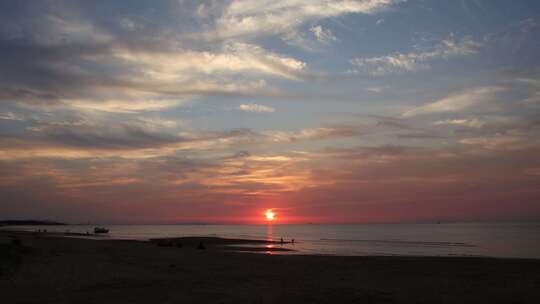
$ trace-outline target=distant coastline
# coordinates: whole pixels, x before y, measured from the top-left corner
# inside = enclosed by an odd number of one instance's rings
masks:
[[[51,226],[68,225],[65,223],[58,222],[46,220],[0,220],[0,226],[18,226],[37,225],[41,226],[44,225]]]

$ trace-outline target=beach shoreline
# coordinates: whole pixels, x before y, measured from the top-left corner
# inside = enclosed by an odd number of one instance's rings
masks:
[[[0,247],[4,253],[0,276],[0,288],[3,298],[9,303],[234,303],[348,303],[352,302],[373,303],[442,303],[476,303],[480,302],[501,303],[537,303],[540,299],[540,260],[461,257],[338,256],[261,254],[227,251],[220,245],[213,244],[205,237],[205,249],[196,249],[200,238],[182,239],[182,246],[162,246],[156,242],[121,240],[94,240],[24,232],[2,231],[0,235]],[[222,239],[212,238],[213,241],[226,242]]]

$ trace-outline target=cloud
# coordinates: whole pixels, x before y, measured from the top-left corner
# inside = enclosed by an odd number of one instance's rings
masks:
[[[114,50],[112,56],[127,61],[130,66],[140,66],[147,78],[161,80],[185,80],[186,75],[198,74],[209,75],[217,73],[229,73],[233,74],[250,72],[298,80],[306,65],[304,62],[268,51],[257,45],[236,42],[225,45],[222,52],[200,52],[189,50],[182,50],[167,52],[141,52],[124,49]]]
[[[330,29],[326,29],[321,26],[322,25],[319,25],[315,26],[311,26],[310,30],[319,42],[325,44],[329,44],[333,42],[337,41],[337,39],[334,35]]]
[[[433,123],[435,125],[452,125],[465,127],[470,128],[480,128],[486,125],[486,122],[482,121],[478,119],[452,119],[448,120],[440,120]]]
[[[381,93],[386,90],[389,89],[389,86],[385,85],[386,86],[374,86],[365,88],[365,90],[374,93]]]
[[[121,100],[107,99],[102,101],[98,100],[62,100],[63,104],[76,109],[85,110],[92,110],[115,113],[134,113],[150,111],[158,111],[181,105],[185,101],[179,98],[175,99],[158,99],[154,100],[150,99],[139,98],[135,103],[133,100]]]
[[[474,106],[492,101],[493,101],[498,94],[506,90],[506,88],[499,86],[488,86],[484,87],[480,87],[471,89],[458,94],[449,96],[440,100],[403,112],[402,117],[410,117],[425,114],[447,112],[459,112]]]
[[[310,52],[320,52],[324,50],[324,48],[330,45],[334,42],[338,41],[337,37],[333,33],[329,28],[325,28],[320,25],[313,25],[307,29],[310,31],[306,32],[302,29],[292,29],[289,31],[281,34],[280,38],[286,43],[293,46],[304,50]]]
[[[256,104],[250,103],[252,104],[241,104],[239,107],[240,110],[247,112],[266,113],[271,113],[275,112],[275,109],[274,108],[262,105]]]
[[[308,21],[314,21],[346,14],[354,13],[371,14],[381,10],[386,9],[404,1],[400,0],[315,0],[307,2],[303,2],[294,0],[277,1],[263,0],[241,0],[239,1],[233,1],[225,10],[222,16],[216,21],[217,35],[224,38],[228,38],[251,35],[273,35],[286,33],[291,31]]]
[[[83,120],[73,122],[51,123],[32,128],[33,133],[32,136],[37,136],[63,146],[96,149],[132,149],[154,147],[159,147],[167,144],[190,140],[167,132],[163,128],[163,124],[156,128],[153,127],[151,121],[137,122],[139,121],[127,122],[123,122],[112,125],[107,125],[102,122],[96,122]]]
[[[540,38],[540,29],[538,16],[520,21],[510,22],[504,27],[486,34],[483,38],[484,50],[483,58],[493,60],[492,62],[499,68],[503,67],[508,74],[519,75],[522,77],[530,77],[537,74],[537,67],[539,63],[539,59],[537,55],[540,51],[540,44],[536,43]]]
[[[352,62],[355,73],[378,75],[410,73],[437,66],[437,62],[483,53],[469,74],[422,81],[422,77],[395,78],[396,82],[359,81],[350,75],[327,75],[320,83],[315,66],[335,71],[347,50],[334,49],[332,54],[308,54],[303,51],[325,50],[339,38],[348,45],[373,50],[389,45],[359,46],[360,41],[346,40],[359,33],[349,26],[372,23],[374,32],[363,35],[379,34],[378,40],[386,34],[378,31],[411,13],[374,16],[403,2],[398,0],[179,1],[131,2],[129,6],[109,1],[103,6],[87,1],[31,1],[1,2],[0,14],[0,177],[1,215],[11,216],[52,216],[76,222],[98,220],[176,222],[178,213],[188,217],[229,215],[249,218],[268,201],[306,216],[357,221],[418,219],[454,215],[484,215],[499,207],[503,216],[518,208],[521,201],[538,202],[539,134],[540,119],[534,108],[522,105],[538,105],[537,61],[537,23],[530,20],[514,31],[484,38],[481,44],[472,38],[452,35],[425,48],[416,47],[395,53],[362,54]],[[277,121],[239,121],[229,118],[243,116],[235,111],[223,116],[216,111],[225,102],[235,102],[239,111],[271,113],[278,110],[255,102],[275,104],[275,99],[295,103],[281,118],[288,120],[277,127],[268,125]],[[490,82],[477,75],[499,78],[509,71],[514,75],[504,86],[480,86],[472,82],[470,89],[430,99],[416,105],[392,104],[388,98],[399,97],[405,104],[412,96],[430,96],[471,81]],[[363,102],[333,104],[336,94]],[[397,109],[404,114],[393,117],[377,117],[367,112],[394,113]],[[297,103],[295,97],[312,95],[315,103]],[[522,214],[540,214],[537,205],[534,209],[521,207]],[[416,35],[414,27],[399,29],[405,34]],[[529,78],[527,85],[515,83],[516,77]],[[501,102],[505,96],[524,103]],[[325,102],[323,109],[305,109]],[[359,125],[358,119],[368,119],[369,125]],[[331,56],[319,63],[316,55]],[[406,38],[386,42],[401,44]],[[498,116],[489,116],[495,105]],[[506,52],[502,64],[498,52]]]
[[[3,113],[0,113],[0,119],[5,120],[20,121],[24,120],[23,118],[18,115],[13,113],[14,112],[7,112]]]
[[[446,60],[455,57],[466,56],[476,54],[481,44],[469,38],[459,40],[452,35],[428,50],[406,53],[399,53],[383,56],[366,58],[362,57],[355,58],[350,61],[353,66],[352,73],[367,73],[376,76],[381,76],[389,74],[397,74],[407,72],[413,72],[424,69],[428,69],[430,62],[437,60]]]
[[[540,105],[540,91],[536,91],[538,92],[535,92],[528,97],[521,101],[525,104],[527,105],[538,106]]]
[[[540,168],[528,168],[530,169],[525,169],[525,174],[535,176],[540,176]]]
[[[521,104],[528,106],[537,107],[535,106],[540,106],[540,81],[539,79],[531,78],[519,78],[515,80],[519,83],[527,84],[525,85],[529,86],[529,93],[527,97],[520,101]]]
[[[459,141],[462,144],[482,147],[484,149],[492,150],[515,149],[523,149],[523,142],[527,140],[522,137],[524,136],[514,135],[495,135],[497,136],[484,137],[466,138]]]
[[[490,136],[495,134],[504,135],[522,133],[530,133],[532,135],[540,124],[538,116],[534,114],[526,116],[517,115],[503,112],[498,115],[485,115],[481,114],[469,115],[463,118],[445,119],[435,121],[431,123],[436,126],[444,126],[445,131],[449,129],[445,127],[452,126],[457,128],[450,130],[456,137],[464,136],[469,137],[473,136],[477,137],[484,136]]]
[[[442,136],[426,131],[422,131],[424,132],[406,133],[397,134],[396,137],[402,139],[428,139],[426,140],[435,139],[439,139],[443,138]]]
[[[317,140],[337,138],[351,137],[363,135],[366,132],[361,128],[356,126],[341,125],[337,126],[333,126],[317,128],[304,129],[296,132],[292,131],[266,131],[262,133],[269,138],[270,141],[275,142],[293,142],[307,140]]]
[[[150,159],[158,157],[171,156],[181,153],[199,153],[203,151],[211,155],[225,152],[242,147],[246,149],[260,147],[271,148],[273,144],[282,144],[343,138],[362,135],[364,130],[354,126],[340,125],[317,128],[309,128],[296,131],[286,131],[274,130],[256,131],[246,128],[221,131],[214,131],[194,130],[180,121],[148,117],[143,117],[116,122],[113,117],[87,116],[61,120],[32,120],[27,122],[31,124],[20,136],[4,136],[0,141],[0,160],[33,159],[45,158],[66,159],[107,159],[112,158],[135,159]]]
[[[0,83],[0,101],[32,108],[41,107],[53,107],[57,110],[64,108],[122,113],[134,113],[163,110],[180,105],[199,96],[291,96],[267,83],[271,79],[304,80],[310,78],[306,63],[294,57],[266,49],[259,45],[238,41],[204,41],[192,38],[188,33],[201,31],[206,23],[211,22],[223,12],[224,6],[202,1],[195,6],[189,3],[160,3],[153,6],[164,18],[143,19],[137,14],[145,10],[145,6],[111,6],[111,12],[96,13],[95,7],[88,6],[83,2],[62,6],[56,6],[45,2],[38,5],[29,5],[25,3],[15,6],[8,5],[9,14],[4,14],[0,23]],[[172,17],[189,17],[194,11],[199,11],[206,21],[189,19],[195,26],[190,28],[182,18],[176,19]]]
[[[307,218],[316,218],[320,221],[413,221],[446,218],[462,219],[467,216],[489,219],[496,216],[508,219],[515,215],[538,215],[540,210],[522,202],[534,201],[538,196],[538,146],[524,151],[508,150],[487,150],[480,154],[468,152],[475,147],[465,145],[459,149],[419,148],[393,145],[341,148],[298,153],[252,153],[238,157],[213,157],[206,155],[181,155],[138,160],[122,159],[97,159],[84,165],[78,160],[60,162],[53,160],[38,160],[0,161],[0,190],[6,203],[1,205],[3,213],[9,216],[35,214],[42,216],[59,216],[74,222],[81,222],[89,217],[101,219],[105,217],[117,222],[142,221],[173,222],[179,218],[171,218],[168,214],[187,214],[189,220],[215,213],[214,221],[223,221],[218,213],[231,213],[242,220],[244,213],[248,219],[260,209],[260,202],[271,201],[278,207],[287,207],[298,222],[305,222]]]

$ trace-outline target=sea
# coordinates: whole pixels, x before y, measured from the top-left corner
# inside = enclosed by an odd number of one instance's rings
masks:
[[[285,244],[264,245],[260,246],[277,246],[293,250],[291,251],[261,251],[268,254],[298,254],[321,255],[362,256],[453,256],[463,257],[467,256],[509,258],[540,258],[540,222],[506,223],[452,223],[430,224],[385,224],[323,225],[317,224],[295,225],[279,224],[257,225],[207,225],[203,224],[189,225],[101,225],[111,230],[108,235],[97,237],[92,236],[94,226],[88,225],[42,226],[22,226],[2,227],[1,229],[12,229],[31,231],[46,229],[50,232],[90,233],[89,238],[104,240],[128,239],[133,240],[147,240],[155,238],[194,236],[207,236],[231,238],[262,239],[280,241],[282,237]]]

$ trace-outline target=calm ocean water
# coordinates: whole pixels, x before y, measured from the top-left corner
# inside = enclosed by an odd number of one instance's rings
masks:
[[[146,240],[151,238],[191,236],[214,236],[236,238],[287,240],[294,238],[297,243],[282,245],[286,248],[294,249],[293,254],[356,255],[403,255],[426,256],[479,256],[529,258],[540,258],[540,223],[455,223],[451,224],[373,224],[351,225],[109,225],[110,235],[101,239],[129,239]],[[50,231],[63,232],[67,231],[84,233],[93,230],[94,226],[78,225],[66,226],[23,226],[6,228],[27,230],[46,229]]]

